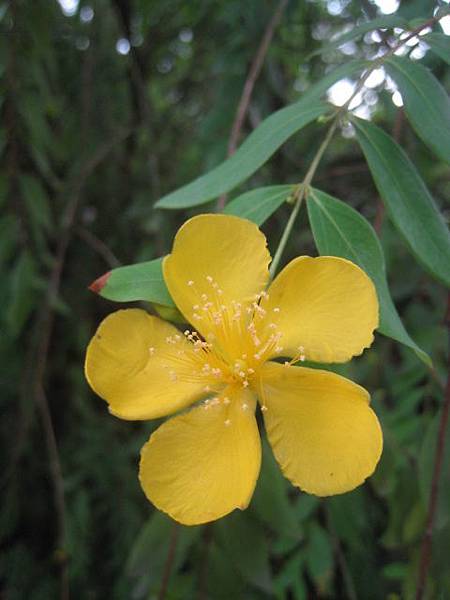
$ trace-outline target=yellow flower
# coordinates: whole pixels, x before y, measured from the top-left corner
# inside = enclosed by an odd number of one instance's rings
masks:
[[[146,496],[153,504],[181,523],[191,525],[211,521],[249,504],[260,471],[261,447],[255,412],[257,398],[260,404],[270,444],[285,476],[303,491],[321,496],[344,493],[361,484],[374,470],[382,451],[382,434],[377,417],[369,406],[370,397],[364,388],[332,372],[298,366],[302,361],[345,362],[371,345],[378,322],[378,306],[375,288],[366,274],[350,261],[334,257],[298,257],[288,264],[268,288],[270,259],[264,235],[250,221],[227,215],[201,215],[188,220],[177,233],[172,252],[163,262],[164,279],[175,303],[193,329],[180,332],[174,326],[139,309],[120,310],[105,318],[89,345],[86,360],[86,376],[93,390],[108,402],[112,414],[124,419],[153,419],[196,405],[163,423],[142,448],[139,477]]]

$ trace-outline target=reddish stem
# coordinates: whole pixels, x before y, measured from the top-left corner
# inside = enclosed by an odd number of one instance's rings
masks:
[[[450,412],[450,347],[449,347],[447,383],[445,391],[444,404],[440,418],[436,450],[435,452],[434,465],[425,531],[422,540],[418,582],[416,596],[416,600],[421,600],[424,596],[429,568],[430,566],[432,550],[432,537],[435,521],[441,475],[443,466],[446,437],[446,432],[449,420]],[[450,343],[450,293],[449,291],[447,309],[444,322],[448,330],[449,341]]]
[[[262,39],[253,60],[247,77],[243,89],[232,127],[229,139],[227,157],[232,156],[236,150],[239,139],[246,114],[247,114],[254,86],[262,68],[268,50],[276,28],[280,21],[289,0],[280,0],[277,8],[268,24]],[[225,194],[219,198],[217,206],[218,212],[222,211],[226,203],[227,195]]]

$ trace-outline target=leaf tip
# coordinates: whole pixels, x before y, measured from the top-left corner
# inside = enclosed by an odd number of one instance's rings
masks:
[[[105,286],[111,274],[110,270],[103,275],[98,278],[91,283],[88,287],[89,290],[97,294],[99,294],[101,291]]]

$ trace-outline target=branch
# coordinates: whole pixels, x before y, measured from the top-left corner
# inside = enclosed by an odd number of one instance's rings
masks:
[[[267,26],[264,34],[257,51],[253,59],[247,78],[245,82],[232,127],[229,139],[227,156],[230,157],[235,153],[243,124],[246,115],[248,110],[254,86],[263,66],[265,58],[274,34],[276,28],[280,21],[284,11],[288,3],[288,0],[280,0],[279,4]],[[225,194],[219,198],[217,206],[218,212],[222,211],[226,203],[227,195]]]
[[[429,568],[430,566],[432,550],[432,538],[436,515],[437,504],[444,457],[446,438],[446,432],[449,421],[450,411],[450,293],[449,291],[447,309],[444,322],[448,330],[449,344],[448,369],[448,376],[444,399],[444,404],[440,418],[437,442],[434,460],[434,464],[430,495],[427,514],[426,526],[422,541],[418,581],[416,595],[416,600],[421,600],[424,596]]]
[[[83,227],[79,226],[75,228],[76,234],[103,259],[110,268],[115,268],[120,267],[121,263],[107,245],[90,231]]]

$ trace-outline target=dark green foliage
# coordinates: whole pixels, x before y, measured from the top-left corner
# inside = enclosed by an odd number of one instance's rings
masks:
[[[380,335],[371,350],[338,370],[368,388],[383,426],[386,446],[377,472],[363,487],[343,496],[320,499],[301,493],[283,478],[266,444],[262,472],[249,510],[237,512],[212,525],[193,528],[177,526],[147,503],[136,476],[140,448],[159,423],[134,423],[116,420],[88,387],[83,374],[84,349],[102,318],[118,306],[112,300],[146,300],[170,305],[164,286],[154,298],[144,289],[96,296],[86,288],[97,277],[119,265],[149,262],[167,254],[178,225],[200,210],[213,211],[216,194],[235,187],[227,212],[243,214],[261,224],[274,251],[290,213],[289,196],[303,178],[327,126],[312,119],[329,111],[322,103],[327,88],[344,76],[354,81],[405,20],[430,18],[433,2],[404,2],[396,16],[383,17],[372,2],[341,2],[342,12],[333,16],[329,1],[289,2],[256,85],[241,141],[271,114],[299,101],[316,106],[298,135],[293,128],[254,159],[244,184],[242,173],[184,204],[186,211],[155,210],[155,202],[224,162],[228,137],[249,65],[276,5],[276,1],[81,0],[72,16],[64,15],[57,0],[5,0],[0,3],[0,156],[0,323],[1,483],[0,542],[0,596],[6,600],[46,600],[59,597],[65,564],[72,599],[155,599],[161,587],[171,546],[176,541],[166,600],[353,599],[413,598],[416,586],[420,544],[424,528],[445,372],[444,289],[431,275],[449,282],[447,225],[450,188],[448,170],[420,139],[442,156],[445,147],[422,133],[428,117],[415,105],[411,122],[401,119],[382,85],[372,91],[373,124],[356,124],[379,190],[408,245],[386,217],[378,231],[381,247],[368,223],[380,225],[380,200],[359,146],[351,139],[336,134],[313,181],[320,204],[312,193],[307,203],[312,230],[302,212],[283,261],[299,254],[335,253],[355,259],[323,210],[326,203],[337,219],[354,222],[352,241],[381,251],[372,276],[392,305],[390,314],[403,343],[423,349],[433,360],[433,371],[406,346]],[[447,443],[427,598],[446,598],[450,588],[449,447]],[[415,221],[402,222],[380,176],[367,133],[383,146],[383,157],[398,147],[375,126],[395,135],[418,171],[401,170],[402,197],[406,195]],[[449,84],[448,39],[438,28],[427,37],[432,49],[423,60],[445,89]],[[428,195],[429,188],[444,216],[421,211],[415,194]],[[423,218],[430,219],[429,244],[412,239]],[[56,473],[47,417],[51,417],[62,475]],[[117,41],[130,38],[132,46],[127,55],[116,52]],[[373,38],[368,35],[367,20],[386,26]],[[390,157],[389,164],[411,165],[401,153]],[[58,504],[57,485],[62,484],[65,510]],[[336,34],[352,45],[343,47],[330,40]],[[431,259],[429,247],[441,243]],[[416,253],[427,270],[413,261]]]

